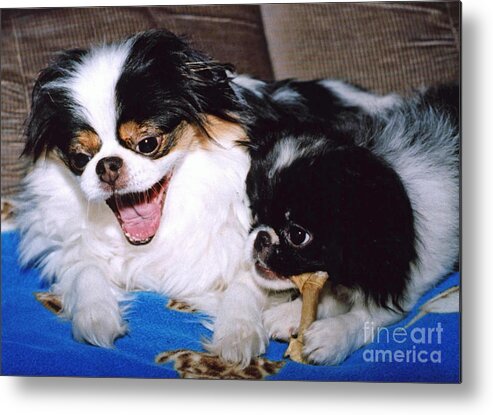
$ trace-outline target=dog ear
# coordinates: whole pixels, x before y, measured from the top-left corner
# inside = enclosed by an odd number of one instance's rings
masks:
[[[220,63],[191,47],[189,42],[166,30],[155,29],[140,33],[128,39],[130,50],[117,86],[117,95],[121,101],[126,103],[123,116],[130,116],[137,118],[146,116],[144,108],[161,108],[166,103],[163,125],[166,127],[167,118],[171,113],[177,118],[185,120],[201,129],[206,134],[206,115],[213,115],[228,121],[233,121],[231,115],[239,107],[237,98],[229,84],[228,71],[233,69],[231,65]]]
[[[188,70],[189,77],[194,80],[205,85],[209,82],[214,84],[226,82],[228,81],[228,73],[234,73],[234,66],[227,63],[221,63],[200,54],[193,54],[195,59],[184,62]]]
[[[32,156],[34,160],[37,160],[43,152],[48,151],[62,144],[63,139],[66,135],[69,123],[67,119],[68,117],[68,111],[70,107],[66,93],[59,82],[64,77],[68,74],[75,64],[79,62],[87,51],[80,49],[72,49],[59,54],[54,62],[40,73],[35,83],[31,98],[31,111],[27,121],[25,133],[27,140],[22,155],[25,156]]]
[[[234,67],[230,64],[220,63],[192,47],[189,41],[164,29],[153,29],[138,34],[129,38],[132,50],[125,65],[127,71],[134,73],[146,73],[155,77],[171,77],[170,81],[177,81],[175,71],[190,81],[205,85],[211,82],[216,83],[225,82],[229,71],[234,71]]]
[[[213,59],[206,55],[192,49],[188,49],[184,56],[183,76],[187,81],[190,96],[195,103],[196,110],[201,113],[215,115],[229,121],[235,120],[228,116],[228,112],[238,110],[238,101],[230,85],[230,79],[235,70],[234,66],[228,63],[223,63]]]

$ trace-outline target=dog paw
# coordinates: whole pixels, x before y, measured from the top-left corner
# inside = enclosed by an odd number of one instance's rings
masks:
[[[268,338],[267,334],[261,325],[250,322],[246,320],[234,320],[216,327],[212,340],[203,345],[208,351],[218,356],[225,361],[233,364],[237,364],[240,367],[246,367],[251,363],[252,359],[264,353],[268,342]]]
[[[297,334],[301,316],[301,301],[297,300],[280,304],[264,311],[263,316],[263,322],[270,338],[283,341],[288,341],[291,337],[293,335]]]
[[[87,306],[76,311],[73,316],[72,323],[72,330],[73,336],[77,341],[86,342],[98,346],[108,348],[112,347],[115,339],[125,334],[127,330],[126,325],[121,316],[119,309],[103,304],[97,304],[92,306]]]
[[[320,365],[336,365],[344,361],[347,357],[354,349],[354,337],[350,328],[345,321],[336,317],[315,321],[304,334],[304,338],[303,357],[310,363]]]

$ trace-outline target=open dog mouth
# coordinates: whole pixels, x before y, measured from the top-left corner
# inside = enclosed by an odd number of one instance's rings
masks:
[[[130,243],[136,245],[148,244],[156,234],[160,224],[164,204],[172,172],[164,177],[149,189],[142,192],[119,195],[114,193],[106,202],[114,213],[120,225],[125,236]]]

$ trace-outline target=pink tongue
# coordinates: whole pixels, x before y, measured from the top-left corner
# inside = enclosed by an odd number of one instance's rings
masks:
[[[132,237],[131,238],[137,241],[143,241],[155,235],[160,224],[161,210],[160,204],[157,199],[155,200],[144,202],[140,202],[127,206],[118,206],[123,231]]]

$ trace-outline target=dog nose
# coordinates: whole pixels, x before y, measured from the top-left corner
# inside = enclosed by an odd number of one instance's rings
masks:
[[[271,235],[266,231],[259,231],[254,242],[254,247],[257,252],[259,252],[266,248],[270,247],[272,243]]]
[[[96,172],[100,179],[100,180],[109,184],[114,184],[118,178],[120,174],[120,170],[123,164],[123,160],[119,157],[107,157],[100,159],[96,166]]]

